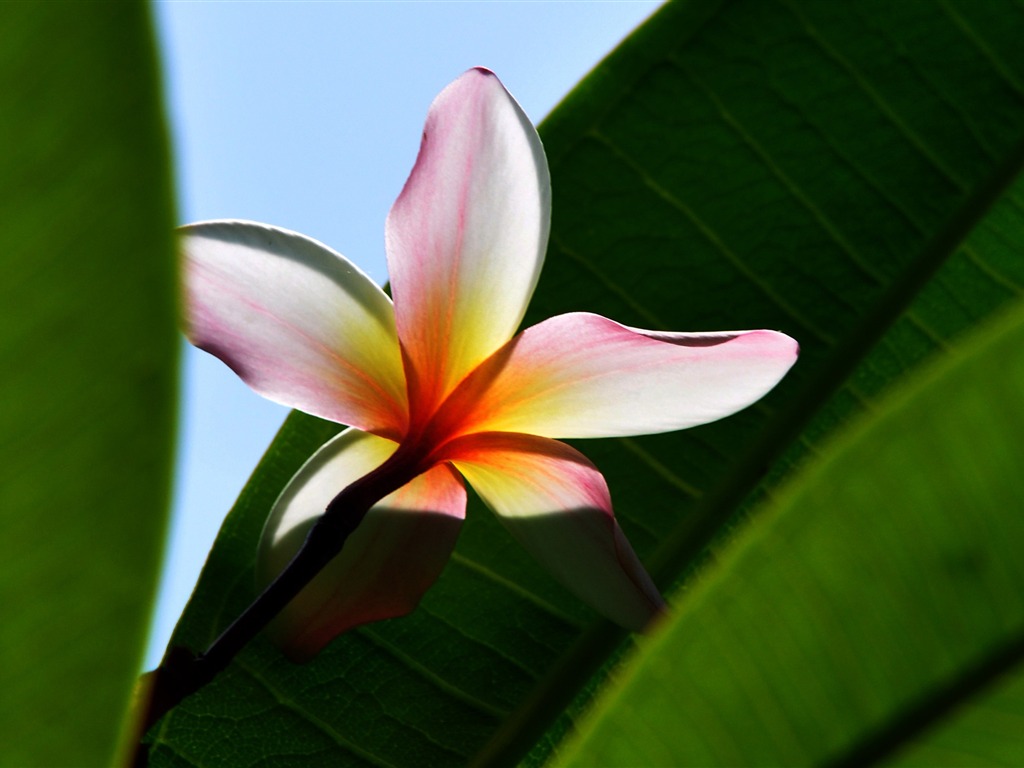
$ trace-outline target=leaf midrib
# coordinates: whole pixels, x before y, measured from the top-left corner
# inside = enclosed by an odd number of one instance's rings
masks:
[[[990,650],[969,667],[935,690],[927,692],[894,716],[890,716],[888,724],[879,730],[868,734],[822,764],[825,768],[854,768],[879,764],[925,732],[928,728],[952,714],[957,708],[985,693],[1002,678],[1024,666],[1024,626],[1009,641]]]

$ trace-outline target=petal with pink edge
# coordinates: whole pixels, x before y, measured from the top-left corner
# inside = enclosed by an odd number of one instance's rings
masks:
[[[473,368],[514,335],[536,285],[546,248],[549,227],[550,197],[548,170],[541,142],[525,114],[492,72],[474,68],[460,77],[439,94],[430,108],[417,161],[404,188],[389,213],[386,229],[386,245],[399,334],[411,368],[409,372],[421,409],[438,402]]]
[[[641,631],[662,609],[663,601],[614,518],[608,489],[602,475],[583,455],[563,443],[531,435],[502,433],[480,433],[459,438],[448,445],[444,453],[507,527],[516,539],[564,585],[602,614],[630,630]]]
[[[389,436],[401,435],[407,420],[405,383],[391,302],[382,290],[345,258],[316,241],[288,231],[256,223],[237,221],[210,221],[181,228],[185,265],[186,332],[193,344],[224,360],[252,389],[273,400],[317,416]]]
[[[447,465],[436,466],[375,505],[345,543],[342,550],[275,619],[268,630],[273,641],[294,660],[310,659],[335,637],[356,626],[409,613],[436,580],[452,552],[465,515],[466,492],[461,478]],[[265,586],[281,571],[299,549],[309,529],[336,494],[383,463],[398,447],[392,442],[351,428],[340,434],[311,457],[282,492],[264,528],[258,559],[258,579]]]
[[[499,431],[524,432],[559,438],[626,436],[679,430],[722,418],[750,405],[770,391],[796,361],[799,345],[787,335],[767,330],[702,333],[671,333],[630,328],[594,314],[574,313],[554,317],[524,331],[473,373],[444,406],[450,423],[457,423],[462,414],[473,413],[459,431]]]

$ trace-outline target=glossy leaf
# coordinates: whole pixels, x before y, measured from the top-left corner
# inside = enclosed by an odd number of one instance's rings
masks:
[[[621,527],[664,587],[693,569],[711,541],[820,446],[823,439],[900,377],[1023,290],[1024,276],[1014,245],[1022,216],[1015,196],[994,204],[1021,166],[1024,134],[1024,8],[961,2],[939,4],[736,1],[669,4],[600,65],[540,127],[552,173],[553,215],[550,251],[526,324],[563,312],[594,311],[634,327],[657,329],[775,328],[801,341],[801,361],[771,397],[732,418],[686,432],[575,444],[605,473]],[[387,765],[509,764],[523,757],[541,761],[589,696],[597,672],[623,638],[553,582],[478,503],[471,503],[454,558],[412,616],[363,628],[337,641],[307,667],[293,667],[258,639],[213,686],[182,705],[151,733],[155,765],[212,761],[247,766],[265,759]],[[253,596],[251,564],[263,518],[286,479],[334,428],[293,415],[229,518],[174,641],[197,649],[208,643]]]
[[[877,413],[861,421],[793,481],[683,600],[677,613],[642,650],[603,697],[577,743],[559,764],[568,766],[787,765],[863,766],[885,760],[897,764],[1019,764],[1024,757],[1019,691],[1024,649],[1024,520],[1018,508],[1024,485],[1018,465],[1024,426],[1024,304],[1008,318],[882,402]],[[971,734],[970,721],[986,735]]]
[[[0,252],[5,271],[0,286],[0,595],[0,765],[111,765],[141,659],[157,577],[168,504],[178,335],[176,327],[173,224],[166,141],[150,22],[144,5],[7,3],[0,12],[4,41],[0,49],[0,145]]]

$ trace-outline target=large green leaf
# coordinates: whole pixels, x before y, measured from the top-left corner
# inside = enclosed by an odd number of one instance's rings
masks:
[[[5,266],[0,288],[0,556],[0,765],[110,765],[143,651],[168,508],[177,346],[171,200],[167,150],[150,22],[144,5],[129,4],[4,3],[0,14],[4,40],[0,48],[0,147],[0,258]]]
[[[1024,442],[1024,307],[1023,303],[996,327],[890,398],[789,485],[769,511],[746,530],[737,545],[685,599],[682,610],[658,632],[605,695],[579,741],[560,764],[581,766],[778,765],[862,766],[894,756],[896,764],[1021,764],[1024,760],[1024,702],[1021,698],[1024,661],[1024,520],[1020,508],[1024,482],[1018,462]]]
[[[781,387],[761,404],[720,423],[672,435],[579,444],[607,475],[623,527],[665,586],[692,569],[714,537],[735,523],[739,510],[765,495],[839,424],[870,404],[888,385],[1022,290],[1024,271],[998,239],[1013,239],[1020,212],[1014,197],[992,206],[1021,167],[1024,132],[1024,10],[1019,4],[739,1],[729,3],[687,2],[668,5],[592,73],[540,127],[551,163],[555,199],[551,249],[528,322],[563,311],[592,310],[632,325],[681,330],[763,327],[782,329],[802,341],[803,358]],[[538,761],[571,721],[558,716],[575,696],[585,702],[596,672],[621,643],[621,636],[552,582],[479,505],[473,503],[453,561],[414,615],[351,632],[306,667],[292,666],[259,639],[209,688],[181,705],[152,733],[154,764],[253,764],[262,760],[392,765],[514,762],[549,732],[532,755]],[[301,461],[335,429],[299,415],[290,418],[227,521],[174,641],[202,648],[253,598],[252,559],[262,522],[275,496]],[[971,249],[957,248],[972,231]]]

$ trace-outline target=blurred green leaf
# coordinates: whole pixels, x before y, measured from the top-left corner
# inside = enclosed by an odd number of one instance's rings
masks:
[[[683,2],[667,5],[595,70],[540,127],[552,169],[554,196],[552,247],[527,323],[561,312],[588,309],[636,326],[680,331],[768,327],[785,331],[802,342],[802,359],[786,381],[764,402],[720,423],[672,435],[579,443],[607,476],[623,528],[664,586],[691,572],[715,540],[819,447],[832,430],[871,404],[888,386],[1023,291],[1024,269],[1015,254],[1022,216],[1016,189],[996,204],[1024,161],[1024,8],[1015,2],[918,4],[868,0],[845,3],[739,0],[729,3]],[[509,764],[535,748],[529,759],[541,762],[589,697],[602,664],[617,650],[623,637],[551,581],[479,504],[473,503],[452,563],[412,617],[365,627],[340,639],[309,666],[295,667],[258,639],[214,685],[181,705],[151,735],[155,765],[210,762],[251,766],[273,754],[275,762],[390,765]],[[297,414],[290,418],[227,521],[174,641],[203,648],[253,597],[252,559],[264,517],[291,472],[336,428]]]
[[[177,347],[171,201],[167,149],[151,30],[145,6],[134,4],[4,3],[0,15],[4,43],[0,48],[0,147],[0,254],[5,270],[0,289],[0,535],[0,606],[0,765],[111,766],[121,724],[139,668],[158,571],[169,493]]]
[[[1014,766],[1024,762],[1024,740],[1021,735],[1024,731],[1024,670],[1019,662],[1020,653],[1018,648],[1018,661],[1016,670],[1003,672],[989,688],[982,690],[918,737],[908,740],[887,763],[891,765],[930,767],[941,765],[953,765],[969,768],[976,766]]]
[[[1024,665],[1024,517],[1019,513],[1024,484],[1019,465],[1024,417],[1024,303],[1011,316],[881,403],[878,412],[838,439],[832,449],[792,481],[769,511],[750,525],[733,548],[686,597],[678,614],[659,630],[606,693],[579,740],[560,764],[581,766],[776,765],[864,766],[895,755],[895,763],[949,765],[978,764],[1019,765],[1024,759],[1020,681]],[[984,739],[959,726],[979,713],[984,719]],[[998,681],[1009,688],[984,697]]]

